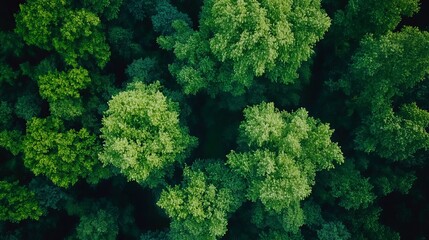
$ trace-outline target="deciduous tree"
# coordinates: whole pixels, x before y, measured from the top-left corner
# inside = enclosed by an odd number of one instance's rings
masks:
[[[3,221],[19,222],[25,219],[33,219],[38,220],[41,215],[42,215],[42,211],[35,197],[35,194],[26,187],[19,185],[17,181],[16,182],[0,181],[0,220]]]
[[[196,145],[196,139],[187,133],[187,129],[180,124],[178,104],[165,97],[161,91],[159,84],[146,85],[140,82],[133,83],[124,91],[114,96],[109,102],[109,107],[102,120],[103,124],[101,130],[104,141],[104,147],[102,152],[99,156],[100,160],[105,164],[110,164],[117,168],[129,180],[136,181],[144,185],[153,187],[162,182],[167,172],[171,172],[173,164],[177,162],[182,162],[191,148]]]
[[[173,239],[217,239],[225,234],[227,230],[227,222],[229,215],[239,208],[244,200],[244,181],[224,165],[222,161],[218,160],[199,160],[190,167],[185,167],[184,172],[184,179],[181,186],[169,187],[161,193],[161,197],[157,204],[166,211],[167,215],[172,219],[170,232],[169,236]]]
[[[342,163],[344,159],[339,146],[330,139],[332,132],[327,124],[323,124],[319,121],[309,116],[303,108],[291,113],[277,110],[272,103],[263,103],[244,110],[244,120],[241,124],[238,142],[240,147],[240,152],[231,152],[227,157],[229,166],[238,174],[246,180],[247,184],[246,196],[248,200],[258,203],[260,207],[256,208],[257,212],[254,222],[263,227],[270,225],[270,219],[276,219],[272,222],[279,222],[285,232],[296,232],[304,222],[303,213],[299,202],[310,195],[317,171],[332,169],[334,165]]]
[[[320,7],[320,1],[297,0],[291,1],[258,0],[246,1],[220,0],[221,1],[205,0],[203,5],[198,31],[194,31],[189,25],[182,21],[176,21],[173,26],[177,32],[171,36],[159,37],[158,42],[162,48],[174,51],[176,59],[170,67],[171,72],[183,87],[186,94],[194,94],[201,90],[206,90],[213,95],[219,92],[228,92],[234,95],[241,95],[253,84],[254,78],[263,76],[274,82],[291,83],[297,78],[297,70],[303,61],[309,59],[313,46],[323,35],[330,25],[330,20]]]
[[[78,131],[71,129],[69,130],[65,129],[63,122],[56,118],[51,117],[43,119],[34,118],[27,122],[27,129],[23,144],[24,154],[24,165],[37,175],[42,174],[49,178],[52,182],[58,186],[67,188],[75,184],[79,178],[83,178],[96,173],[96,165],[100,165],[97,158],[97,154],[99,150],[99,146],[97,142],[96,137],[83,128]]]

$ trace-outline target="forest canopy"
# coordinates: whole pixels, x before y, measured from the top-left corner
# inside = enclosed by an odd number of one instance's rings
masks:
[[[299,239],[342,240],[429,239],[427,220],[429,216],[429,77],[429,2],[419,0],[107,0],[21,0],[4,3],[0,15],[0,239],[109,239],[170,240],[261,239],[280,240]]]

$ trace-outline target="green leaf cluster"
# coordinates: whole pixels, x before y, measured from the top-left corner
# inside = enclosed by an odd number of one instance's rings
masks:
[[[320,40],[330,25],[330,20],[320,7],[320,1],[297,0],[293,1],[258,0],[244,1],[220,0],[221,1],[206,0],[203,5],[198,31],[195,31],[183,21],[177,21],[173,23],[176,33],[171,36],[163,36],[159,38],[158,42],[162,48],[174,51],[176,59],[169,69],[183,87],[185,94],[194,94],[204,89],[211,94],[226,92],[235,95],[242,95],[254,82],[255,78],[264,76],[273,82],[280,82],[286,84],[294,82],[298,76],[297,71],[302,62],[310,58],[314,44]]]
[[[42,211],[35,197],[35,194],[26,187],[19,185],[17,181],[13,182],[3,181],[3,179],[0,183],[0,220],[3,221],[19,222],[25,219],[31,219],[38,220],[41,215],[42,215]]]
[[[129,180],[135,181],[152,187],[163,182],[164,178],[172,169],[174,163],[181,163],[187,155],[189,151],[196,143],[196,139],[187,133],[187,129],[180,124],[179,119],[179,111],[178,104],[167,98],[160,90],[159,84],[146,85],[139,82],[130,85],[127,90],[121,92],[113,97],[109,102],[109,108],[105,113],[102,121],[103,125],[101,129],[102,137],[104,141],[103,151],[99,155],[100,160],[105,164],[110,164],[118,169]]]
[[[45,119],[35,118],[31,119],[27,124],[26,134],[23,142],[24,160],[25,166],[31,170],[36,175],[42,174],[49,178],[52,182],[58,186],[67,188],[75,184],[81,178],[85,178],[93,172],[98,163],[97,154],[100,148],[97,142],[96,137],[83,128],[78,131],[71,129],[65,129],[63,122],[56,118],[50,117]]]

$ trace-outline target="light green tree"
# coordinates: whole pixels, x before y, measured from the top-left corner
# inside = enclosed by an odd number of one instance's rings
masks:
[[[159,83],[148,85],[138,82],[131,85],[124,91],[114,96],[108,103],[109,107],[105,113],[102,121],[101,136],[104,141],[104,147],[99,157],[102,162],[116,167],[128,180],[136,181],[144,185],[153,187],[161,183],[169,171],[171,174],[173,164],[182,162],[196,142],[196,138],[189,135],[186,128],[182,126],[179,121],[179,109],[178,104],[169,99],[161,93]]]
[[[185,167],[184,172],[184,179],[181,186],[168,187],[162,193],[157,205],[164,209],[172,221],[170,225],[170,231],[169,235],[171,239],[217,239],[223,236],[227,230],[227,222],[229,215],[238,209],[244,200],[244,190],[245,186],[243,180],[224,165],[222,161],[218,160],[198,160],[190,167]]]
[[[245,108],[244,113],[245,120],[240,124],[238,141],[240,148],[240,152],[233,151],[227,155],[227,163],[235,172],[245,179],[247,183],[246,198],[256,204],[253,222],[258,226],[263,227],[280,225],[283,231],[290,232],[297,232],[298,228],[304,223],[304,215],[299,202],[310,195],[317,171],[332,169],[335,165],[345,161],[338,145],[330,140],[333,131],[327,125],[309,116],[307,112],[302,108],[290,113],[276,109],[273,103],[262,103],[256,106]]]
[[[330,24],[329,18],[320,7],[320,1],[298,0],[279,1],[273,0],[252,0],[248,1],[220,0],[205,0],[203,6],[199,24],[199,30],[195,31],[183,21],[176,21],[172,24],[177,32],[171,36],[163,36],[159,38],[158,42],[162,48],[173,51],[177,58],[170,66],[170,70],[187,94],[194,94],[201,90],[207,90],[211,95],[220,92],[227,92],[236,95],[241,95],[253,84],[256,77],[267,77],[271,82],[292,83],[298,77],[297,71],[303,61],[307,60],[313,52],[312,48],[317,41],[321,39]]]

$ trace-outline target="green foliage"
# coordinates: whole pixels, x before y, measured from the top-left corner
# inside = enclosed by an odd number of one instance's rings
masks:
[[[156,3],[158,1],[152,0],[129,0],[127,3],[127,8],[128,10],[135,19],[141,21],[146,17],[149,15],[152,15],[153,9],[155,9]]]
[[[415,182],[417,177],[415,171],[396,165],[389,163],[382,163],[374,167],[374,173],[371,179],[374,186],[374,188],[379,196],[386,196],[391,193],[395,191],[404,194],[408,194],[410,190]]]
[[[181,126],[179,122],[179,111],[177,103],[173,102],[161,93],[159,84],[153,84],[147,86],[140,82],[129,85],[128,89],[114,96],[109,102],[109,109],[106,111],[102,121],[103,125],[101,129],[104,146],[103,151],[99,156],[100,160],[105,164],[110,164],[119,169],[122,174],[131,180],[153,187],[162,182],[166,174],[172,170],[172,165],[176,162],[182,162],[191,147],[195,146],[196,142],[195,138],[188,135],[187,129]]]
[[[47,50],[51,50],[52,46],[50,42],[55,35],[52,31],[56,26],[66,10],[68,3],[66,0],[55,1],[43,0],[34,0],[20,5],[20,12],[15,17],[17,26],[15,31],[22,37],[27,44],[34,45]]]
[[[91,214],[87,216],[82,216],[80,220],[79,224],[76,229],[77,233],[77,238],[80,240],[95,240],[100,239],[113,240],[117,239],[118,231],[119,231],[117,221],[117,215],[116,217],[106,210],[100,209],[95,214]]]
[[[11,104],[5,101],[1,101],[0,104],[0,128],[5,129],[9,127],[10,127],[12,119],[12,114],[13,110]]]
[[[58,186],[66,188],[75,184],[79,178],[86,177],[93,172],[98,162],[97,155],[99,147],[96,140],[96,137],[83,128],[78,131],[72,129],[66,130],[63,124],[59,119],[50,117],[44,119],[34,118],[27,122],[27,133],[25,137],[23,145],[24,151],[24,165],[28,168],[36,175],[42,174],[49,178],[52,182]]]
[[[377,240],[422,239],[429,234],[425,220],[429,210],[427,184],[429,137],[429,29],[425,16],[429,2],[416,0],[159,0],[26,0],[4,5],[0,25],[0,189],[0,239],[139,239],[143,240],[174,239],[254,239],[273,240],[336,239]]]
[[[429,71],[429,33],[420,31],[415,28],[406,27],[400,32],[394,33],[390,32],[379,38],[369,36],[362,42],[359,50],[354,56],[349,72],[340,83],[347,94],[354,97],[352,103],[362,116],[363,124],[357,131],[356,143],[358,149],[367,152],[374,152],[383,157],[398,161],[410,158],[417,150],[429,148],[429,135],[426,129],[429,122],[429,115],[426,110],[419,109],[415,104],[406,104],[394,101],[425,79]],[[400,107],[399,113],[393,110],[392,103]]]
[[[86,60],[90,57],[94,57],[99,67],[104,67],[109,60],[110,55],[109,46],[105,43],[105,38],[101,31],[100,19],[95,14],[84,9],[76,10],[72,9],[68,0],[51,1],[47,0],[32,0],[20,5],[20,11],[16,16],[16,27],[15,31],[22,37],[27,44],[34,45],[46,50],[55,50],[63,57],[65,62],[74,67],[78,67],[78,60]]]
[[[40,94],[42,98],[46,99],[50,102],[54,102],[61,99],[74,98],[79,98],[80,96],[79,91],[85,88],[91,81],[89,74],[87,70],[81,67],[73,69],[66,72],[51,72],[45,75],[39,76],[38,81]]]
[[[257,202],[253,208],[252,223],[255,224],[258,229],[268,229],[275,232],[286,236],[299,234],[300,227],[304,224],[305,218],[304,212],[300,205],[299,201],[295,201],[280,212],[267,211],[265,206],[261,203]]]
[[[10,130],[12,131],[4,130],[0,132],[0,146],[6,149],[11,152],[14,156],[18,155],[22,150],[22,142],[23,138],[22,133],[16,130]]]
[[[4,83],[5,82],[9,84],[10,85],[14,85],[14,82],[18,76],[18,73],[13,70],[10,66],[4,63],[0,60],[0,84]]]
[[[307,112],[303,109],[299,109],[295,112],[290,113],[276,109],[273,103],[262,103],[262,104],[246,108],[244,112],[245,119],[240,126],[239,144],[244,152],[238,153],[232,151],[227,157],[229,166],[238,174],[247,180],[248,186],[246,197],[253,202],[261,202],[268,213],[280,214],[284,225],[288,231],[294,232],[303,222],[303,214],[298,203],[310,195],[316,171],[333,168],[335,163],[342,163],[344,160],[340,149],[336,143],[332,143],[330,139],[332,132],[327,124],[322,124],[317,120],[308,116]],[[292,230],[291,226],[295,226]]]
[[[239,1],[223,0],[219,1],[205,0],[200,20],[199,31],[194,31],[183,21],[174,21],[173,26],[177,32],[172,36],[163,36],[158,39],[158,43],[165,49],[174,51],[176,58],[175,62],[170,66],[170,71],[184,88],[184,93],[193,94],[205,88],[211,95],[220,92],[227,92],[236,95],[242,95],[254,82],[254,77],[265,76],[273,82],[280,82],[286,84],[294,82],[297,77],[297,70],[303,61],[308,60],[312,52],[312,47],[323,35],[330,25],[330,21],[326,14],[320,9],[320,2],[304,0],[290,1]]]
[[[397,240],[401,239],[398,233],[394,232],[389,228],[381,224],[379,220],[381,211],[380,207],[378,208],[371,207],[366,209],[361,209],[353,212],[349,212],[349,214],[344,215],[345,221],[348,221],[350,226],[348,229],[354,239],[369,239],[379,240],[388,239]]]
[[[366,152],[376,152],[379,156],[396,161],[404,160],[413,156],[413,154],[422,149],[429,150],[429,134],[426,130],[428,126],[429,114],[426,110],[419,109],[415,104],[411,105],[412,112],[408,112],[416,115],[412,116],[404,116],[403,112],[410,108],[410,105],[403,105],[400,110],[399,114],[395,114],[392,108],[386,106],[386,109],[380,110],[365,118],[362,127],[358,129],[356,138],[357,148]]]
[[[147,57],[143,59],[141,58],[138,59],[133,61],[126,69],[126,73],[129,79],[141,81],[147,83],[153,82],[159,78],[159,73],[155,70],[158,70],[156,68],[157,62],[155,58],[151,58]]]
[[[163,231],[159,231],[155,232],[150,231],[145,233],[140,236],[140,240],[161,240],[168,239],[168,235],[167,233]]]
[[[163,35],[168,35],[173,34],[174,30],[172,26],[173,21],[180,20],[184,22],[189,26],[193,25],[190,19],[185,13],[179,12],[177,8],[169,3],[167,0],[157,1],[155,12],[157,13],[151,17],[152,22],[154,31],[162,34]]]
[[[117,54],[123,58],[128,60],[133,57],[140,56],[142,55],[142,50],[140,44],[134,42],[133,37],[133,32],[131,29],[127,29],[119,27],[112,27],[108,33],[108,40],[112,48],[112,52]]]
[[[329,222],[325,224],[323,224],[321,229],[317,231],[317,235],[320,240],[347,240],[351,238],[351,236],[344,225],[340,222]]]
[[[33,219],[38,220],[41,215],[42,215],[42,211],[35,197],[35,194],[26,187],[19,185],[17,181],[15,182],[0,181],[0,220],[3,221],[19,222],[25,219]]]
[[[35,178],[29,183],[29,188],[33,191],[38,202],[45,215],[49,209],[60,210],[62,206],[69,198],[67,194],[63,192],[61,188],[53,185],[47,181],[43,180],[40,178]]]
[[[99,67],[104,67],[109,60],[110,54],[109,46],[106,44],[104,35],[100,32],[100,20],[96,15],[83,9],[84,10],[71,11],[66,14],[63,20],[63,24],[60,30],[59,37],[53,38],[52,43],[56,51],[63,56],[66,63],[74,67],[78,67],[78,63],[77,59],[81,58],[85,60],[90,56],[95,58]]]
[[[5,58],[12,56],[18,56],[22,54],[22,49],[23,51],[24,44],[17,34],[13,32],[8,32],[0,31],[0,42],[2,43],[0,46],[0,59]]]
[[[370,182],[368,178],[364,178],[356,168],[352,162],[348,161],[343,165],[328,173],[329,177],[325,180],[332,195],[334,197],[339,199],[339,205],[347,209],[353,209],[366,208],[375,200],[375,196],[373,192],[373,187]]]
[[[22,53],[22,49],[24,44],[17,34],[10,32],[4,32],[0,30],[0,44],[1,42],[0,49],[0,87],[4,83],[8,83],[8,85],[15,85],[16,80],[19,76],[19,72],[14,69],[9,62],[11,58],[17,57]]]
[[[335,15],[333,24],[336,30],[341,32],[341,34],[353,39],[358,40],[368,33],[372,33],[376,35],[381,35],[394,30],[400,22],[402,16],[411,16],[419,10],[419,0],[400,0],[384,1],[362,0],[349,0],[345,10],[339,10]]]
[[[42,98],[47,99],[50,104],[50,110],[52,115],[62,118],[69,119],[82,115],[83,111],[82,103],[80,97],[80,91],[88,86],[91,81],[88,71],[81,67],[70,70],[66,72],[60,72],[54,71],[38,77],[39,91]]]
[[[117,18],[119,14],[120,8],[123,2],[123,0],[83,0],[83,4],[85,8],[87,8],[92,12],[93,12],[98,15],[102,15],[108,20],[112,20]]]
[[[305,221],[306,226],[310,228],[310,229],[314,229],[321,225],[321,224],[325,223],[325,221],[322,216],[322,211],[320,205],[318,205],[315,201],[310,199],[305,201],[302,208],[303,208]]]
[[[223,236],[227,230],[227,223],[228,215],[238,209],[243,201],[244,182],[238,176],[233,173],[219,161],[199,160],[194,163],[191,167],[185,167],[183,175],[184,179],[181,186],[169,187],[163,191],[157,205],[164,209],[169,217],[172,218],[170,234],[170,239],[216,239]]]
[[[31,119],[32,117],[36,117],[40,114],[41,110],[41,101],[40,96],[34,93],[28,93],[19,97],[18,98],[15,104],[15,114],[19,117],[27,121]]]

